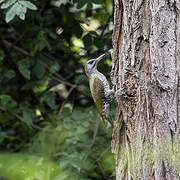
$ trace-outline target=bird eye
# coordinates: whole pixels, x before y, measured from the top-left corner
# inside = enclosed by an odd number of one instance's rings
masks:
[[[90,62],[87,63],[89,64],[93,64],[94,61],[90,61]]]

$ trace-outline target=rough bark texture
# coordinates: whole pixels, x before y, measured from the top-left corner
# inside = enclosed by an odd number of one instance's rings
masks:
[[[113,58],[114,64],[112,72],[112,81],[116,90],[122,90],[117,92],[116,97],[116,101],[117,105],[114,129],[112,143],[112,150],[115,155],[116,163],[116,180],[127,179],[132,179],[136,180],[141,179],[168,179],[166,180],[180,179],[180,0],[114,0],[115,9],[114,16],[114,23],[113,46],[114,51]]]

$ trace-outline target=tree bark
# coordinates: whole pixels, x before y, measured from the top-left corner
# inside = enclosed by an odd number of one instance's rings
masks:
[[[180,180],[180,0],[114,0],[114,11],[113,56],[112,83],[116,90],[116,111],[112,142],[112,152],[114,153],[116,161],[116,180],[127,179],[132,179],[137,180],[141,179],[148,180],[148,179],[169,180]]]

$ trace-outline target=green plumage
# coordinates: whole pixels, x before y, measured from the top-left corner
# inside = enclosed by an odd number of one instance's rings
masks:
[[[101,116],[102,116],[103,104],[105,97],[104,91],[105,91],[103,83],[97,76],[93,76],[92,78],[91,76],[90,83],[90,88],[92,96],[98,111]]]

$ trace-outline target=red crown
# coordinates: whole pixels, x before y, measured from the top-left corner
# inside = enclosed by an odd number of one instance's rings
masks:
[[[85,63],[84,68],[85,74],[86,72],[86,64],[88,63]]]

